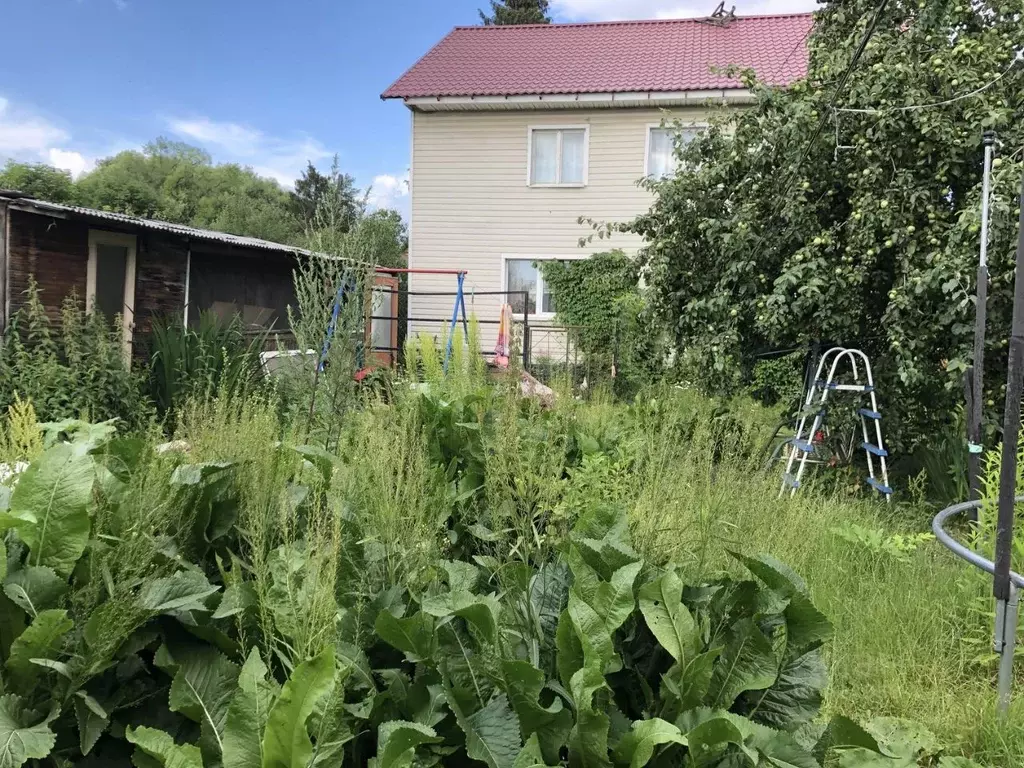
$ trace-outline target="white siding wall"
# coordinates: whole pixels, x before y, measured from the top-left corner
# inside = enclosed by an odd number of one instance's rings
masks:
[[[593,110],[486,112],[415,112],[413,119],[410,246],[410,267],[418,269],[467,269],[466,288],[467,310],[482,319],[497,320],[502,297],[474,295],[474,291],[504,291],[503,257],[580,257],[617,247],[634,253],[641,243],[638,237],[620,234],[579,247],[578,240],[592,231],[576,221],[582,215],[598,221],[626,221],[649,207],[651,195],[635,183],[644,175],[647,127],[658,124],[666,114],[658,109],[614,108]],[[583,188],[531,188],[527,182],[529,127],[588,125],[588,184]],[[409,317],[451,317],[453,299],[411,296]],[[412,291],[455,291],[456,277],[411,275]],[[672,114],[687,123],[701,124],[707,115],[704,109],[677,109]],[[410,330],[442,335],[444,324],[411,321]],[[482,325],[483,341],[488,349],[494,345],[496,325]]]

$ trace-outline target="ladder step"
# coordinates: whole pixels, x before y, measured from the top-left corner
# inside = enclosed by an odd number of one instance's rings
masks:
[[[891,488],[872,478],[866,478],[866,483],[884,495],[892,495],[893,491]]]
[[[782,478],[784,483],[788,486],[792,488],[800,488],[800,482],[792,475],[788,473],[784,473]]]
[[[850,384],[840,384],[833,382],[829,383],[827,382],[819,381],[815,383],[819,388],[842,391],[869,393],[874,391],[874,387],[870,385]]]
[[[880,420],[882,415],[878,412],[866,408],[862,408],[857,410],[859,414],[868,418],[876,420]]]
[[[813,453],[815,450],[814,445],[810,442],[794,438],[789,441],[794,447],[803,452],[808,453]]]
[[[888,453],[886,450],[868,442],[861,443],[861,448],[874,455],[882,457],[887,457]]]

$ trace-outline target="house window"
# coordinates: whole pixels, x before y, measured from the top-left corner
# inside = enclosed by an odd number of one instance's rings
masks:
[[[126,352],[130,352],[134,314],[137,243],[134,235],[95,230],[89,230],[89,254],[87,267],[86,303],[89,311],[101,312],[111,323],[116,316],[122,317],[123,340]]]
[[[536,263],[550,259],[526,258],[506,258],[505,263],[505,283],[508,294],[508,302],[511,306],[514,314],[520,316],[525,312],[531,316],[542,317],[552,317],[556,311],[553,296],[544,280],[542,271]]]
[[[530,149],[529,184],[533,186],[582,186],[586,184],[587,169],[588,129],[584,127],[570,128],[530,128]]]
[[[656,178],[664,178],[674,176],[676,164],[674,152],[674,143],[675,137],[678,133],[681,142],[684,146],[693,140],[704,128],[698,127],[690,127],[678,129],[659,126],[651,126],[648,133],[645,175]]]

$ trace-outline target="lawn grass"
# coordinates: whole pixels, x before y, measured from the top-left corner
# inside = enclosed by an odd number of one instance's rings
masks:
[[[920,505],[887,505],[876,497],[853,498],[844,491],[813,487],[779,500],[779,473],[761,469],[758,455],[734,451],[712,463],[706,424],[684,445],[670,439],[671,427],[648,438],[651,458],[634,481],[632,520],[636,538],[653,559],[673,559],[690,569],[695,580],[715,570],[741,570],[726,550],[770,554],[791,565],[807,582],[815,603],[831,620],[836,632],[826,651],[831,675],[823,714],[842,714],[864,721],[880,716],[907,718],[923,724],[950,748],[991,766],[1024,766],[1024,691],[1018,686],[1018,697],[1005,723],[995,717],[994,664],[976,662],[978,656],[991,654],[990,581],[931,539],[902,559],[835,535],[834,530],[852,524],[893,533],[923,531],[934,510]]]

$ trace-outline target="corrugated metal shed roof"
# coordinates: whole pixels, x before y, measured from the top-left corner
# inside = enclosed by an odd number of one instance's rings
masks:
[[[104,221],[137,228],[168,233],[191,239],[222,243],[239,247],[311,256],[316,254],[308,250],[294,246],[268,241],[257,238],[201,229],[173,223],[147,219],[111,212],[50,202],[27,197],[19,193],[0,190],[0,200],[7,200],[15,209],[33,212],[56,214],[64,216],[70,215],[96,221]]]

